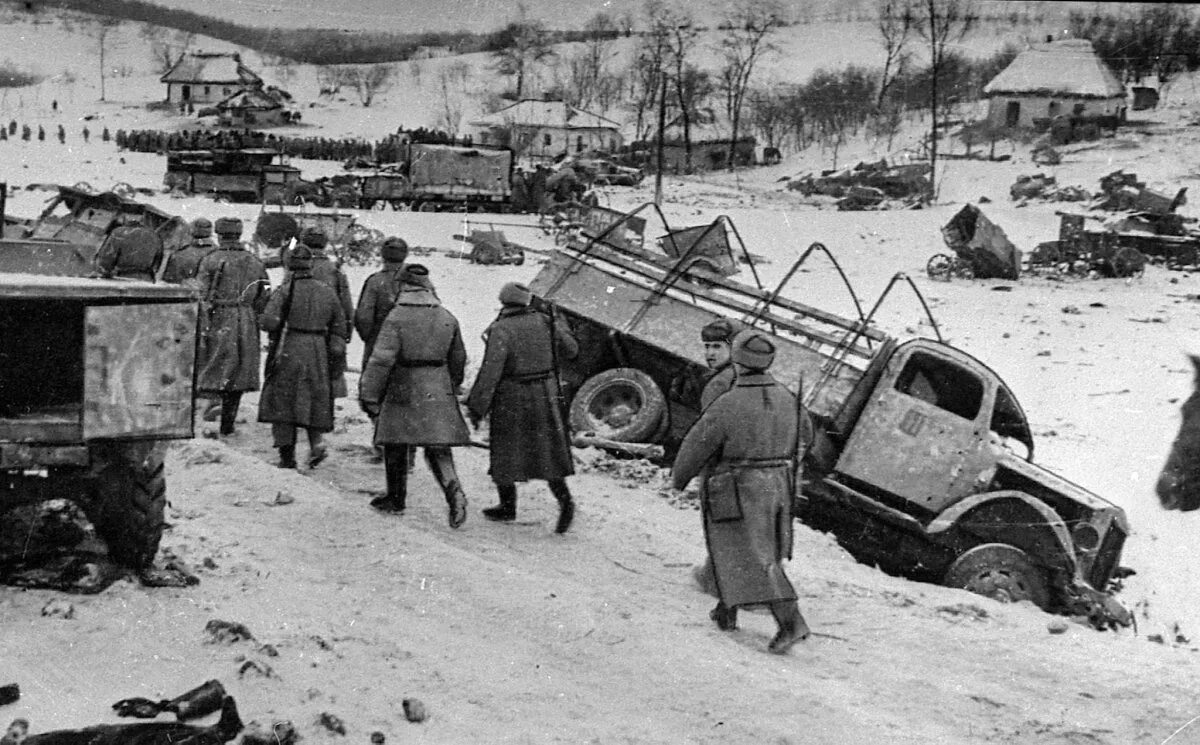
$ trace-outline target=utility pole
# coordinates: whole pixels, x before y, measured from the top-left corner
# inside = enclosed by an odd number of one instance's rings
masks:
[[[665,74],[660,71],[661,84],[659,98],[658,121],[658,130],[656,160],[655,193],[654,201],[657,207],[662,205],[662,181],[664,166],[664,142],[667,82]]]

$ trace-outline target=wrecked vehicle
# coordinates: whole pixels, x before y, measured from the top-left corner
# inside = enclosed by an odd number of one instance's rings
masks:
[[[358,223],[355,215],[342,212],[325,212],[301,210],[264,210],[260,213],[248,248],[269,268],[275,268],[283,265],[287,246],[292,239],[298,239],[306,228],[320,229],[325,234],[328,241],[327,249],[338,263],[363,263],[373,260],[385,237],[382,232]]]
[[[839,210],[881,209],[891,207],[911,207],[928,201],[932,192],[929,163],[890,164],[885,160],[871,163],[859,163],[850,168],[822,171],[820,175],[808,174],[788,182],[787,189],[799,191],[806,196],[818,194],[837,198]]]
[[[931,279],[946,281],[954,277],[965,279],[982,278],[993,278],[1015,280],[1019,278],[1021,266],[1021,253],[1007,237],[1003,230],[988,219],[980,209],[968,203],[942,228],[944,242],[956,255],[936,254],[927,261],[926,272]]]
[[[277,156],[282,158],[280,153],[270,148],[217,149],[173,150],[167,152],[167,167],[163,182],[166,189],[191,194],[200,194],[235,202],[264,202],[274,204],[292,203],[301,175],[300,169],[281,163],[273,163]]]
[[[72,275],[76,267],[74,257],[84,246],[56,241],[0,239],[0,438],[0,512],[61,498],[77,503],[107,545],[110,557],[124,568],[149,571],[162,537],[166,496],[161,441],[193,436],[193,377],[197,307],[194,291],[181,285],[54,275],[56,260]],[[39,546],[24,549],[37,554]]]
[[[113,192],[97,193],[82,183],[74,186],[52,185],[42,187],[53,190],[54,194],[36,218],[22,219],[8,216],[0,209],[3,225],[0,238],[18,239],[3,244],[5,255],[0,264],[0,271],[36,271],[39,264],[47,273],[84,276],[95,271],[94,258],[109,235],[119,227],[136,225],[152,229],[167,249],[174,250],[190,242],[190,228],[185,220],[151,206]]]
[[[596,224],[553,254],[531,284],[538,308],[550,305],[572,324],[582,352],[562,366],[572,429],[622,441],[662,443],[671,451],[700,414],[699,395],[708,376],[698,338],[699,328],[720,317],[738,318],[771,335],[778,346],[772,373],[793,391],[800,391],[819,432],[806,457],[805,479],[793,513],[811,526],[832,532],[858,559],[902,575],[966,589],[1002,600],[1028,600],[1047,610],[1090,617],[1097,626],[1127,625],[1131,615],[1109,594],[1121,574],[1118,564],[1129,526],[1121,508],[1035,464],[1032,431],[1015,395],[988,366],[937,338],[896,339],[872,325],[872,316],[897,282],[912,281],[898,274],[869,314],[848,319],[785,297],[781,292],[811,254],[819,251],[834,259],[821,243],[810,246],[773,291],[763,288],[751,263],[754,286],[708,272],[693,272],[694,255],[686,251],[675,257],[628,239],[626,224],[654,206],[649,204],[600,228]]]
[[[361,176],[359,206],[365,209],[383,209],[389,205],[395,210],[424,211],[504,212],[510,208],[512,195],[513,153],[506,148],[411,142],[405,142],[400,163],[369,175]]]
[[[1048,270],[1059,274],[1094,275],[1113,278],[1123,278],[1137,276],[1143,272],[1149,256],[1161,257],[1170,269],[1194,265],[1200,255],[1200,237],[1157,235],[1148,232],[1117,230],[1107,226],[1096,230],[1087,229],[1085,222],[1087,216],[1080,214],[1060,213],[1060,232],[1057,240],[1039,243],[1029,256],[1028,265],[1031,270]]]

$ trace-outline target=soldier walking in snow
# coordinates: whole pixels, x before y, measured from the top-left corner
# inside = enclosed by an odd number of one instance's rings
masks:
[[[145,226],[130,224],[115,228],[104,241],[94,258],[98,274],[104,278],[119,277],[137,279],[153,282],[159,265],[162,259],[163,249],[162,241],[155,231]]]
[[[452,447],[469,443],[469,434],[455,395],[464,378],[466,355],[457,319],[439,303],[425,266],[408,265],[402,275],[402,287],[395,304],[377,333],[371,356],[360,379],[360,405],[375,422],[374,444],[383,447],[387,490],[384,496],[372,500],[371,506],[384,512],[401,513],[406,509],[408,455],[410,448],[423,445],[426,462],[441,486],[449,507],[449,527],[458,528],[466,521],[467,500],[456,473]]]
[[[352,333],[354,306],[345,272],[326,254],[327,236],[321,229],[309,227],[301,234],[301,241],[312,253],[311,276],[333,290],[341,308],[344,325],[338,332],[345,342],[349,342]],[[345,345],[340,346],[341,356],[339,360],[333,360],[334,367],[331,371],[333,396],[337,398],[347,397],[348,391],[345,376],[346,363],[345,356]]]
[[[287,255],[288,274],[282,285],[272,293],[260,318],[261,325],[271,339],[257,421],[271,423],[273,442],[280,455],[279,468],[297,468],[295,453],[298,427],[306,429],[309,445],[309,468],[317,467],[327,456],[328,450],[322,443],[322,434],[332,431],[334,422],[334,399],[331,382],[332,369],[336,361],[345,359],[345,317],[335,292],[312,274],[313,253],[307,245],[300,245]]]
[[[213,238],[213,223],[206,218],[200,217],[193,221],[191,228],[191,242],[183,248],[175,251],[169,256],[161,277],[164,282],[198,284],[196,277],[201,260],[216,248]]]
[[[578,345],[565,321],[554,322],[551,317],[530,307],[532,293],[526,285],[508,282],[498,295],[503,307],[497,319],[487,328],[485,356],[466,402],[473,426],[490,414],[490,474],[498,489],[499,505],[482,510],[487,519],[505,522],[516,519],[517,483],[534,479],[545,479],[561,508],[555,532],[565,533],[572,523],[575,507],[565,478],[574,472],[556,367],[557,356],[576,357]]]
[[[364,354],[362,363],[364,370],[379,331],[400,292],[403,271],[408,254],[408,244],[400,237],[387,237],[381,247],[382,269],[370,275],[363,283],[354,315],[354,327],[364,342]]]
[[[779,631],[769,644],[769,651],[782,655],[810,632],[799,610],[794,590],[780,563],[791,557],[792,537],[791,501],[793,490],[798,414],[795,397],[767,372],[774,359],[775,346],[768,336],[752,329],[740,332],[734,339],[732,357],[737,370],[734,387],[716,399],[685,435],[672,470],[673,487],[683,489],[696,475],[702,475],[701,494],[706,542],[712,558],[720,600],[709,615],[723,631],[736,629],[738,606],[768,604],[777,622]]]
[[[241,243],[242,223],[241,219],[224,217],[215,222],[219,246],[201,260],[197,275],[201,299],[201,333],[197,364],[197,393],[220,399],[220,434],[232,435],[241,398],[244,392],[258,390],[260,386],[260,341],[256,315],[266,301],[269,281],[264,264]]]

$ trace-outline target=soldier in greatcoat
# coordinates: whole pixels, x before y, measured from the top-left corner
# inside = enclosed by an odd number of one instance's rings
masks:
[[[163,253],[163,242],[155,231],[148,227],[132,224],[115,228],[105,240],[96,254],[95,262],[98,273],[104,278],[123,277],[153,282]]]
[[[214,222],[219,246],[201,260],[197,273],[201,304],[201,332],[198,357],[197,393],[220,399],[220,434],[232,435],[242,393],[260,388],[260,339],[256,316],[265,304],[269,282],[265,265],[239,241],[243,228],[241,219],[224,217]]]
[[[794,396],[768,373],[776,348],[768,336],[750,328],[734,338],[732,358],[737,370],[734,387],[716,399],[686,434],[671,470],[674,488],[683,489],[696,475],[702,475],[701,494],[706,541],[713,563],[720,600],[709,615],[723,631],[736,628],[738,606],[768,604],[779,628],[768,649],[781,655],[810,633],[797,605],[795,592],[782,567],[782,560],[791,558],[792,542],[791,503],[795,465],[798,413]]]
[[[555,365],[556,357],[571,359],[578,354],[578,344],[563,319],[553,326],[549,316],[530,307],[532,293],[526,285],[508,282],[500,291],[501,311],[486,333],[486,349],[482,364],[466,401],[473,426],[490,414],[490,474],[498,489],[499,505],[482,510],[487,519],[506,522],[516,519],[517,483],[534,479],[545,479],[561,508],[555,532],[567,532],[576,510],[565,478],[574,471]]]
[[[260,325],[271,337],[270,356],[266,364],[265,379],[259,405],[258,421],[271,423],[273,443],[280,453],[279,468],[297,468],[295,453],[298,427],[306,430],[309,446],[309,468],[316,467],[327,457],[328,450],[322,443],[322,434],[332,431],[334,422],[334,398],[332,394],[331,365],[345,355],[345,316],[335,292],[312,275],[313,253],[307,246],[299,246],[289,253],[287,261],[288,274],[281,286],[272,292],[260,319]]]
[[[334,291],[343,313],[344,326],[339,333],[347,343],[352,335],[354,306],[345,272],[326,253],[327,237],[322,229],[309,227],[301,234],[301,242],[311,250],[313,258],[311,272],[313,278],[327,286]],[[345,349],[343,345],[340,359],[334,361],[334,368],[332,372],[332,390],[335,398],[347,397],[348,391],[345,376],[346,365]]]
[[[354,315],[354,326],[364,343],[363,368],[369,359],[378,333],[384,321],[391,310],[400,291],[401,279],[408,253],[408,244],[400,237],[387,237],[381,247],[382,269],[370,275],[363,283]]]
[[[699,405],[701,413],[707,409],[718,397],[732,388],[736,377],[736,371],[731,358],[733,336],[747,326],[738,321],[724,318],[720,318],[705,325],[701,330],[701,340],[703,345],[705,361],[710,371],[710,376],[700,394]],[[700,588],[706,593],[718,597],[711,556],[707,556],[704,564],[694,570],[693,576]]]
[[[466,519],[467,500],[456,473],[452,447],[469,443],[469,433],[460,411],[456,393],[464,378],[466,355],[457,319],[439,303],[425,266],[415,264],[405,267],[400,292],[394,306],[379,329],[371,355],[360,379],[360,405],[375,421],[374,444],[383,447],[387,490],[384,496],[372,500],[371,506],[384,512],[399,513],[406,509],[408,449],[422,445],[427,464],[442,488],[449,507],[449,526],[458,529]]]
[[[171,253],[161,275],[163,282],[197,284],[196,276],[201,260],[217,247],[213,239],[213,225],[211,220],[201,217],[191,223],[191,240],[188,245]]]

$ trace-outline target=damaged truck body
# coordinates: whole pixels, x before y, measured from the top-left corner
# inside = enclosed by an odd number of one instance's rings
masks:
[[[1049,611],[1089,617],[1096,626],[1126,625],[1131,616],[1111,595],[1121,576],[1119,559],[1129,527],[1121,508],[1034,463],[1031,429],[1014,394],[990,367],[938,338],[897,339],[877,328],[871,320],[890,290],[909,279],[900,274],[866,315],[848,283],[859,317],[845,318],[784,297],[782,290],[812,253],[829,252],[820,243],[808,248],[774,290],[764,289],[751,262],[755,286],[729,279],[740,260],[731,247],[741,239],[726,218],[720,218],[681,248],[669,227],[656,246],[644,240],[646,207],[590,224],[579,237],[556,251],[531,284],[538,302],[550,304],[572,323],[584,351],[562,369],[573,430],[590,429],[606,439],[662,443],[671,452],[699,414],[699,395],[707,376],[698,339],[699,328],[720,317],[735,318],[771,334],[778,347],[772,374],[802,398],[815,419],[817,434],[806,455],[804,480],[794,502],[794,516],[833,535],[858,559],[893,573],[962,588],[1002,600],[1028,600]]]

